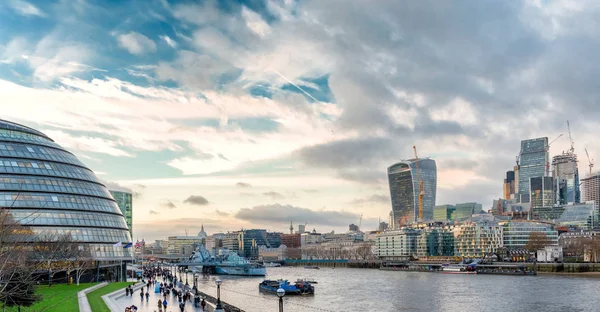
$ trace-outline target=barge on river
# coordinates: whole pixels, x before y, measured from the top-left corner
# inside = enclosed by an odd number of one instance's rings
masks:
[[[303,281],[298,281],[292,285],[288,280],[279,280],[265,280],[259,284],[259,291],[268,293],[277,294],[277,289],[281,288],[285,291],[285,295],[314,295],[315,288],[310,283]]]
[[[536,270],[529,270],[524,264],[504,264],[500,263],[486,264],[481,264],[477,262],[468,264],[461,263],[457,264],[444,264],[401,262],[394,263],[383,263],[379,270],[419,272],[424,272],[448,274],[468,274],[501,275],[514,275],[518,276],[533,275],[537,275]]]

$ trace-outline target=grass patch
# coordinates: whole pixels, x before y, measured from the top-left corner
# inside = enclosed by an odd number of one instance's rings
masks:
[[[37,312],[75,312],[79,311],[78,300],[77,293],[82,290],[95,285],[95,283],[82,283],[78,286],[75,284],[71,285],[65,284],[54,284],[50,287],[46,285],[37,286],[36,294],[41,295],[41,300],[30,307],[21,307],[22,312],[36,311]],[[6,307],[4,311],[10,312],[17,311],[17,307],[12,307],[10,308]]]
[[[111,293],[117,290],[124,290],[125,286],[133,284],[130,282],[114,282],[116,283],[111,283],[92,292],[87,294],[88,301],[93,312],[111,312],[104,302],[101,297],[104,295]]]

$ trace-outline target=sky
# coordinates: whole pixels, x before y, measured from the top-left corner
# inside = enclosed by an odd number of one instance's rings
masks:
[[[195,235],[203,223],[208,234],[251,227],[287,232],[290,221],[321,232],[348,230],[348,224],[362,222],[363,229],[375,229],[379,218],[386,221],[391,208],[385,168],[397,161],[413,157],[413,145],[417,146],[419,156],[436,159],[438,171],[437,204],[477,201],[487,210],[495,199],[501,197],[504,174],[514,166],[521,140],[546,136],[552,141],[561,134],[565,134],[549,147],[552,156],[570,148],[567,125],[569,121],[582,176],[589,170],[584,148],[593,160],[600,152],[597,132],[600,127],[600,2],[594,0],[460,1],[365,1],[319,0],[178,1],[164,0],[106,1],[79,0],[47,1],[5,0],[0,3],[0,117],[41,130],[72,152],[109,185],[130,189],[134,195],[134,239],[158,240],[169,235]]]

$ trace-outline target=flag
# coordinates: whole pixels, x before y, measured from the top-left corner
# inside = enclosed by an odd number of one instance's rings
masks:
[[[122,247],[125,248],[131,248],[133,244],[131,243],[133,242],[130,242],[126,244]]]
[[[122,242],[121,241],[113,245],[115,247],[122,247]]]
[[[142,247],[142,246],[139,240],[137,240],[135,244],[135,248],[138,249]]]

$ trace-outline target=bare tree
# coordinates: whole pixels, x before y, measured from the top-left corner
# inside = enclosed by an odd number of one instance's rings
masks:
[[[532,252],[536,252],[541,249],[551,244],[551,240],[547,237],[546,233],[542,232],[530,232],[528,239],[528,242],[524,248]]]
[[[374,254],[373,253],[371,245],[367,243],[363,243],[357,248],[356,249],[356,254],[360,259],[365,260],[369,259],[373,259]]]
[[[35,278],[34,274],[37,268],[31,261],[31,248],[25,242],[31,241],[34,236],[31,230],[21,225],[18,221],[14,219],[9,209],[2,208],[0,211],[0,301],[6,306],[16,306],[19,311],[21,306],[30,306],[39,299],[35,294]]]

